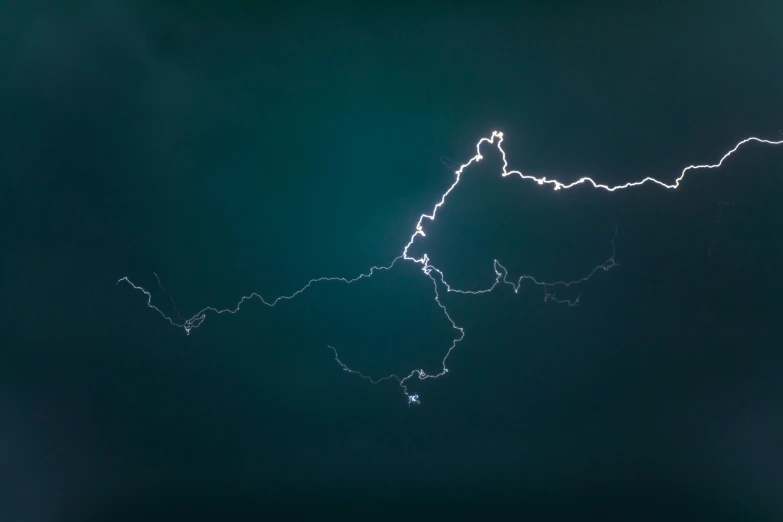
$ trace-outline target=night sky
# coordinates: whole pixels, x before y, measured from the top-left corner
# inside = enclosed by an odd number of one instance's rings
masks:
[[[656,2],[657,8],[556,2],[519,9],[482,4],[264,7],[260,1],[5,0],[0,5],[0,518],[3,522],[156,520],[375,519],[664,520],[783,520],[783,210],[783,147],[747,144],[717,170],[693,172],[676,192],[652,185],[612,194],[584,186],[561,192],[516,178],[502,178],[498,151],[488,146],[416,245],[460,289],[490,286],[496,258],[517,278],[525,273],[547,281],[578,279],[611,256],[614,232],[617,266],[556,297],[579,300],[578,308],[545,301],[543,288],[524,282],[516,295],[508,285],[482,296],[443,295],[443,303],[467,335],[448,360],[448,376],[411,385],[423,403],[411,407],[395,382],[373,385],[341,370],[328,346],[336,347],[344,364],[375,377],[419,368],[434,374],[455,333],[433,299],[433,283],[411,262],[352,285],[325,282],[271,309],[251,300],[235,315],[211,316],[188,336],[147,307],[144,295],[116,281],[124,276],[152,291],[153,302],[168,314],[190,316],[205,306],[230,307],[253,290],[268,298],[290,293],[319,276],[354,277],[401,254],[420,214],[428,212],[453,181],[455,168],[475,155],[478,140],[502,130],[510,168],[567,182],[587,175],[610,185],[652,176],[671,183],[687,164],[714,163],[745,136],[783,140],[783,2],[758,1],[752,7],[720,8],[713,2]]]

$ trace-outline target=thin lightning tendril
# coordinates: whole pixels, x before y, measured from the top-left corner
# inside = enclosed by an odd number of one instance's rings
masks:
[[[597,266],[584,277],[569,281],[544,282],[526,274],[514,280],[509,280],[507,270],[497,259],[492,263],[496,278],[488,288],[474,290],[466,290],[453,287],[446,280],[443,272],[434,266],[426,253],[417,258],[408,253],[418,236],[425,237],[424,220],[435,221],[438,210],[443,207],[448,196],[457,186],[465,169],[484,158],[479,149],[485,144],[496,146],[502,157],[502,178],[514,175],[541,185],[550,185],[555,190],[568,189],[584,184],[611,192],[652,183],[671,190],[677,189],[689,171],[703,169],[715,169],[721,167],[727,158],[744,145],[751,142],[773,145],[783,145],[783,140],[774,141],[751,137],[742,140],[720,158],[717,164],[691,165],[683,169],[673,183],[668,184],[652,177],[646,177],[638,181],[612,186],[599,183],[586,176],[567,184],[556,180],[524,174],[517,170],[509,170],[505,152],[502,146],[503,132],[494,131],[490,137],[481,138],[476,146],[476,155],[456,170],[455,180],[429,214],[422,214],[419,218],[414,232],[403,249],[402,253],[385,266],[373,266],[368,271],[353,278],[335,277],[321,277],[312,279],[291,294],[281,296],[269,301],[255,292],[241,298],[233,308],[220,309],[207,306],[186,320],[181,317],[171,294],[160,282],[155,273],[159,286],[168,294],[178,320],[173,319],[152,303],[152,294],[126,277],[119,279],[116,284],[124,282],[147,297],[146,306],[154,310],[172,325],[182,329],[188,334],[203,323],[208,313],[223,314],[237,314],[245,301],[257,299],[267,306],[273,307],[282,301],[293,299],[316,283],[335,282],[351,284],[371,277],[378,272],[391,270],[399,261],[412,262],[421,265],[422,272],[432,281],[435,301],[457,334],[443,357],[439,373],[429,374],[422,369],[415,369],[402,378],[394,374],[375,379],[349,367],[341,361],[335,347],[327,346],[334,352],[334,359],[344,371],[357,375],[373,384],[391,380],[398,383],[408,400],[408,405],[421,403],[419,395],[408,391],[408,381],[415,377],[421,380],[436,379],[448,373],[446,362],[452,351],[465,336],[465,331],[451,317],[446,307],[441,301],[439,286],[449,293],[468,295],[478,295],[491,292],[501,284],[510,285],[517,294],[524,280],[544,289],[544,300],[572,306],[578,306],[580,295],[573,299],[561,299],[556,297],[553,289],[560,287],[567,288],[587,281],[600,271],[606,272],[619,265],[615,259],[616,229],[612,242],[612,254],[605,262]]]

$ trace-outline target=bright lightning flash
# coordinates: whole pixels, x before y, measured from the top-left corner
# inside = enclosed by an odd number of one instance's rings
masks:
[[[344,371],[357,375],[373,384],[389,380],[396,381],[402,388],[409,404],[420,404],[419,395],[408,391],[408,381],[416,376],[419,380],[436,379],[448,373],[446,362],[452,351],[465,335],[464,329],[456,324],[441,301],[439,286],[448,292],[470,295],[477,295],[491,292],[502,283],[511,286],[516,294],[524,280],[544,289],[545,300],[572,306],[579,305],[579,296],[572,300],[556,298],[551,290],[558,287],[571,287],[587,281],[600,271],[605,272],[618,265],[615,260],[615,237],[612,241],[612,254],[605,262],[595,267],[582,278],[570,281],[545,282],[525,274],[516,280],[509,280],[507,269],[496,260],[492,264],[496,276],[493,284],[484,289],[468,290],[455,288],[448,284],[442,271],[435,267],[426,253],[417,259],[407,253],[419,236],[426,236],[423,224],[425,220],[434,221],[438,211],[445,203],[448,196],[457,186],[465,169],[483,159],[479,149],[485,144],[496,146],[501,154],[503,166],[502,177],[515,175],[542,185],[551,185],[554,190],[569,189],[582,184],[588,184],[595,188],[612,192],[652,183],[667,189],[677,189],[688,172],[693,170],[718,168],[743,145],[752,142],[773,145],[783,145],[783,140],[773,141],[750,137],[739,142],[714,165],[692,165],[685,168],[671,185],[651,177],[646,177],[638,181],[612,186],[598,183],[587,176],[567,184],[554,180],[524,174],[516,170],[509,171],[505,152],[502,146],[503,132],[494,131],[489,137],[482,138],[476,145],[476,155],[457,169],[455,181],[442,196],[430,214],[422,214],[418,220],[414,232],[400,255],[385,266],[371,267],[368,271],[353,278],[333,277],[321,277],[312,279],[293,293],[268,300],[255,292],[241,298],[233,308],[221,309],[210,307],[204,308],[188,319],[182,319],[176,309],[178,320],[173,319],[152,303],[152,295],[148,290],[135,284],[126,277],[119,279],[116,283],[124,282],[147,297],[147,306],[157,312],[172,325],[181,328],[188,334],[203,323],[208,313],[223,314],[236,314],[246,300],[257,299],[267,306],[272,307],[285,300],[291,300],[317,283],[336,282],[351,284],[371,277],[377,272],[390,270],[400,261],[420,264],[422,273],[432,280],[434,292],[434,299],[457,333],[442,360],[442,368],[438,373],[430,374],[421,369],[415,369],[402,378],[394,374],[375,379],[349,367],[340,360],[336,349],[330,346],[335,360]],[[172,302],[171,295],[157,280],[160,286],[169,296]]]

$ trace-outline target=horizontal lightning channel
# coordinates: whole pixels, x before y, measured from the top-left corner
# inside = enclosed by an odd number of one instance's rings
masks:
[[[321,277],[312,279],[291,294],[281,296],[269,301],[255,292],[241,298],[233,308],[221,309],[207,306],[188,319],[182,319],[169,291],[163,287],[157,275],[158,284],[168,295],[179,320],[173,319],[152,303],[152,294],[126,277],[119,279],[116,284],[123,282],[146,295],[148,307],[154,310],[172,325],[182,329],[188,334],[203,323],[208,313],[223,314],[236,314],[244,302],[255,298],[271,308],[283,300],[291,300],[317,283],[336,282],[351,284],[371,277],[378,272],[391,270],[399,261],[418,263],[422,266],[422,271],[433,283],[434,299],[457,334],[442,359],[442,367],[437,373],[429,374],[422,369],[415,369],[402,378],[394,374],[375,379],[349,367],[340,360],[337,350],[330,345],[335,360],[344,371],[357,375],[373,384],[389,380],[396,381],[402,388],[409,404],[420,404],[419,395],[408,391],[408,381],[416,376],[419,380],[436,379],[448,373],[446,361],[457,344],[464,339],[465,330],[456,324],[441,301],[439,285],[448,292],[466,295],[478,295],[490,292],[501,284],[510,285],[517,294],[523,281],[529,281],[534,285],[544,289],[544,300],[576,307],[579,303],[579,295],[574,299],[560,299],[552,292],[553,288],[574,286],[587,281],[600,271],[606,272],[619,265],[615,260],[615,243],[617,229],[612,240],[612,255],[603,263],[598,265],[582,278],[566,281],[545,282],[528,275],[524,275],[515,280],[508,280],[508,270],[495,259],[492,266],[496,276],[494,282],[487,288],[475,290],[456,289],[448,283],[442,271],[435,267],[426,253],[418,258],[409,255],[409,250],[419,236],[426,237],[423,226],[424,220],[434,221],[438,211],[445,203],[448,196],[457,186],[465,169],[483,159],[480,149],[483,144],[495,145],[501,154],[503,166],[501,177],[515,176],[543,185],[551,185],[554,190],[568,189],[584,184],[611,192],[635,187],[650,183],[672,190],[678,188],[688,172],[694,170],[720,168],[727,159],[744,145],[751,142],[773,145],[783,145],[783,140],[774,141],[751,137],[744,139],[723,155],[716,164],[691,165],[683,169],[673,183],[669,184],[651,177],[646,177],[638,181],[612,186],[600,183],[586,176],[567,184],[556,180],[527,175],[517,170],[509,170],[505,151],[502,146],[504,133],[495,130],[489,137],[482,138],[476,145],[476,155],[456,170],[454,182],[435,205],[430,214],[422,214],[417,221],[415,230],[399,256],[393,259],[388,265],[371,267],[368,271],[353,278],[333,277]]]

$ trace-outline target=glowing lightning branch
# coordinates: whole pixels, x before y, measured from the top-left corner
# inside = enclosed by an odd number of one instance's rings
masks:
[[[278,297],[272,301],[268,301],[259,294],[255,292],[241,298],[233,309],[220,309],[213,307],[205,307],[190,318],[179,323],[175,321],[156,306],[152,305],[152,296],[150,292],[132,282],[125,276],[116,283],[125,282],[147,296],[147,306],[155,310],[172,325],[184,329],[187,335],[195,328],[199,327],[206,318],[206,314],[210,312],[218,314],[236,314],[240,309],[243,302],[256,298],[267,306],[272,307],[284,300],[291,300],[309,288],[313,284],[321,282],[335,281],[349,284],[370,277],[377,271],[391,269],[402,256],[398,256],[388,266],[372,267],[368,272],[351,279],[339,277],[323,277],[312,279],[302,287],[291,294]]]
[[[245,301],[256,298],[266,306],[273,307],[281,301],[293,299],[316,283],[335,282],[350,284],[372,277],[376,272],[390,270],[400,260],[421,264],[422,271],[433,283],[434,299],[457,334],[443,357],[441,371],[431,375],[420,369],[413,370],[406,376],[400,377],[395,374],[375,379],[350,368],[341,361],[335,348],[328,346],[334,353],[334,358],[344,371],[357,375],[373,384],[389,380],[395,381],[401,386],[409,404],[420,404],[419,395],[408,391],[408,381],[416,376],[419,380],[436,379],[448,373],[446,362],[452,351],[465,335],[464,329],[456,324],[441,301],[439,286],[452,293],[467,295],[478,295],[490,292],[501,284],[510,285],[516,294],[524,280],[544,289],[545,300],[572,306],[578,305],[579,296],[571,300],[558,298],[550,290],[557,287],[571,287],[587,281],[600,271],[606,272],[618,265],[615,260],[615,242],[617,230],[612,241],[612,255],[582,278],[568,281],[544,282],[526,274],[515,280],[508,280],[508,270],[495,259],[493,267],[496,276],[493,283],[485,289],[471,290],[457,289],[448,284],[442,271],[435,267],[426,253],[418,258],[410,256],[408,252],[418,236],[426,236],[423,226],[424,220],[434,221],[438,211],[445,203],[448,196],[457,186],[465,169],[483,159],[480,149],[483,144],[495,145],[501,154],[503,166],[502,177],[515,175],[525,180],[531,180],[540,185],[551,185],[554,190],[567,189],[583,184],[611,192],[652,183],[668,189],[677,189],[690,170],[719,168],[725,160],[745,144],[751,142],[773,145],[783,145],[783,140],[773,141],[752,137],[742,140],[720,158],[718,163],[711,165],[692,165],[685,168],[671,185],[648,176],[638,181],[612,186],[598,183],[587,176],[567,184],[544,177],[539,178],[514,170],[509,171],[505,152],[502,146],[503,132],[494,131],[489,138],[483,138],[476,144],[476,155],[456,170],[456,177],[453,183],[436,204],[430,214],[422,214],[419,218],[413,233],[401,254],[385,266],[371,267],[368,271],[353,278],[333,277],[323,277],[312,279],[293,293],[268,301],[255,292],[241,298],[234,308],[220,309],[213,307],[204,308],[188,319],[181,318],[170,292],[162,286],[156,274],[159,286],[168,294],[178,320],[173,319],[152,303],[152,296],[149,291],[133,283],[125,276],[116,282],[124,282],[146,295],[148,307],[153,309],[172,325],[181,328],[188,334],[203,323],[208,313],[223,314],[236,314]]]

